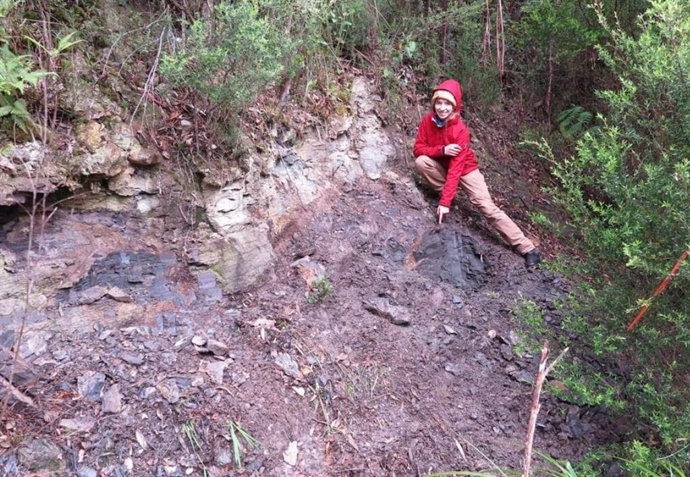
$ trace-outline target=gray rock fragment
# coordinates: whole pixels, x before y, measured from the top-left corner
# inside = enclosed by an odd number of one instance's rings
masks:
[[[94,286],[87,289],[78,294],[76,298],[76,304],[82,305],[91,304],[99,300],[106,295],[108,291],[105,287],[99,286]]]
[[[209,351],[215,355],[221,356],[225,356],[229,353],[229,348],[223,343],[217,340],[209,339],[207,343],[206,342],[206,347]]]
[[[500,346],[500,352],[502,357],[507,361],[511,361],[514,357],[513,353],[512,348],[510,345],[504,344]]]
[[[155,387],[160,393],[162,397],[170,403],[174,404],[178,402],[180,398],[180,391],[178,386],[175,380],[169,379],[161,382]]]
[[[118,287],[112,287],[107,291],[107,295],[111,298],[116,301],[124,303],[129,303],[133,302],[133,298],[123,290]]]
[[[53,337],[52,333],[44,331],[27,331],[25,334],[20,345],[20,353],[21,357],[26,358],[33,356],[39,356],[47,351],[49,340]]]
[[[223,378],[224,370],[228,367],[228,362],[224,361],[216,361],[212,362],[206,362],[204,369],[206,373],[210,378],[212,382],[219,385],[223,383]]]
[[[144,359],[141,355],[125,352],[120,355],[121,359],[127,363],[133,365],[138,366],[144,363]]]
[[[485,367],[489,367],[491,365],[491,361],[489,359],[484,353],[478,352],[476,353],[475,354],[475,361],[479,364]]]
[[[458,364],[452,363],[447,363],[444,369],[451,374],[455,376],[460,376],[461,374],[461,368]]]
[[[61,474],[65,471],[66,463],[61,448],[49,440],[41,439],[27,438],[18,450],[18,459],[21,465],[30,472],[43,473],[52,475]]]
[[[201,347],[205,346],[207,342],[207,338],[205,336],[201,335],[196,335],[191,339],[192,344],[196,346]]]
[[[77,469],[77,477],[98,477],[97,471],[95,469],[88,467],[82,466]]]
[[[95,424],[95,419],[87,416],[82,417],[68,418],[60,420],[59,425],[69,431],[80,432],[90,432]]]
[[[120,392],[120,388],[119,384],[115,384],[108,389],[103,395],[103,400],[102,409],[105,414],[114,414],[122,412],[122,396]]]
[[[77,386],[79,394],[86,399],[97,402],[101,401],[101,395],[105,382],[105,376],[103,373],[91,371],[87,371],[77,378]]]
[[[303,376],[299,369],[297,362],[287,353],[279,353],[275,359],[275,362],[281,369],[285,374],[295,379],[302,380]]]
[[[385,318],[395,325],[406,326],[411,323],[411,318],[407,309],[403,307],[390,304],[387,299],[378,299],[363,303],[363,308],[375,315]]]

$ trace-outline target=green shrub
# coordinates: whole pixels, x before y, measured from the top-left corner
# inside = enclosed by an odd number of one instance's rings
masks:
[[[687,249],[690,233],[687,206],[690,201],[690,86],[687,73],[690,69],[690,2],[686,0],[657,0],[640,19],[640,35],[631,36],[613,27],[606,32],[614,41],[610,49],[600,48],[600,56],[619,79],[619,88],[599,92],[599,96],[607,107],[606,115],[598,115],[596,127],[587,131],[577,143],[576,155],[558,160],[542,143],[542,154],[552,162],[560,187],[551,191],[570,216],[570,225],[579,232],[578,240],[591,278],[590,286],[580,293],[582,304],[576,315],[585,318],[567,320],[565,324],[577,338],[578,346],[596,355],[599,366],[605,366],[620,382],[614,383],[615,393],[630,403],[629,411],[635,411],[669,449],[674,450],[690,428],[690,389],[682,384],[690,367],[690,273],[687,265],[682,267],[663,295],[656,298],[642,323],[631,333],[625,333],[626,324],[668,274],[681,252]]]
[[[16,55],[4,44],[0,49],[0,119],[7,117],[11,118],[14,124],[26,132],[32,123],[24,98],[20,97],[27,86],[35,86],[39,79],[50,74],[32,69],[28,56]]]
[[[160,72],[174,88],[182,86],[192,89],[208,100],[210,107],[219,107],[230,114],[238,112],[254,101],[259,91],[274,82],[283,71],[282,56],[291,43],[267,19],[261,16],[257,3],[249,0],[242,0],[234,2],[223,1],[214,9],[212,18],[196,20],[189,28],[184,42],[161,59]]]
[[[311,289],[307,295],[307,302],[311,304],[315,304],[323,300],[329,296],[333,292],[333,287],[329,280],[327,276],[323,276],[313,280],[310,287]]]

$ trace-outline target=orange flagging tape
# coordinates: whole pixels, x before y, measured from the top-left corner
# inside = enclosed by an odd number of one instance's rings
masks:
[[[690,253],[690,248],[689,248],[683,252],[676,262],[668,276],[657,286],[650,300],[650,303],[643,306],[642,307],[634,318],[627,327],[626,331],[632,331],[648,310],[652,301],[664,291],[672,280],[677,274],[680,267]]]

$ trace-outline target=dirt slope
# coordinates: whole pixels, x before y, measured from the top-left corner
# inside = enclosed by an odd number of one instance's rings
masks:
[[[204,295],[184,271],[162,266],[160,260],[136,277],[117,282],[125,293],[120,300],[150,300],[146,313],[128,318],[127,323],[105,321],[48,336],[48,353],[37,362],[42,376],[28,388],[35,405],[12,404],[2,433],[1,475],[158,476],[206,475],[327,476],[417,476],[439,471],[488,469],[491,465],[473,446],[498,465],[518,469],[520,465],[536,358],[516,355],[519,325],[509,311],[529,299],[545,310],[545,320],[553,324],[561,320],[556,304],[568,290],[563,279],[545,270],[530,271],[460,199],[445,224],[437,226],[427,199],[414,184],[403,164],[397,164],[378,181],[363,179],[348,191],[332,190],[304,210],[274,241],[279,263],[254,291],[216,300],[187,300],[184,289]],[[609,439],[606,415],[595,410],[582,410],[545,396],[534,447],[560,458],[576,459],[592,445]],[[333,288],[329,296],[310,304],[308,282],[325,275]],[[251,447],[237,435],[243,451],[233,452],[230,420],[259,441]],[[98,262],[113,272],[125,257]],[[121,216],[116,225],[126,232],[136,227]],[[104,307],[118,299],[109,295],[99,301]],[[111,273],[105,280],[112,284],[120,279]],[[174,232],[161,230],[163,241]]]

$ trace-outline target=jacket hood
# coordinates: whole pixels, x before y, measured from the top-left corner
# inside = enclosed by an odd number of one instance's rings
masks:
[[[452,80],[446,80],[440,83],[434,90],[434,92],[441,90],[447,91],[452,94],[456,101],[455,100],[456,105],[455,110],[456,112],[460,113],[462,104],[462,94],[461,87],[459,82],[451,79]]]

